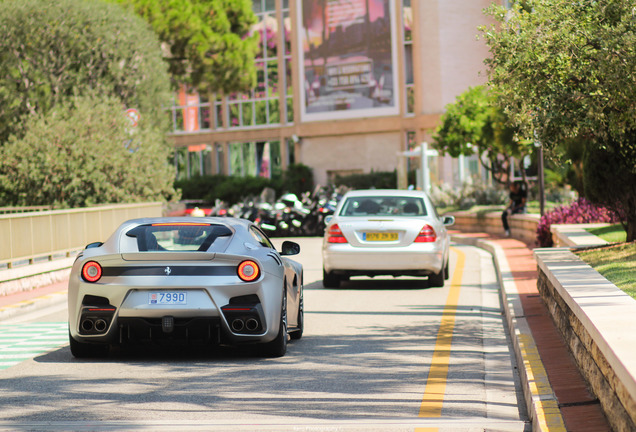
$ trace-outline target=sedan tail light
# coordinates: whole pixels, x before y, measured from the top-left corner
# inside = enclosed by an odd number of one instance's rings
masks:
[[[436,234],[434,230],[431,226],[427,224],[428,225],[424,225],[414,242],[418,243],[421,242],[425,243],[428,242],[435,242],[437,238]]]
[[[329,228],[328,233],[328,240],[327,238],[328,243],[348,243],[341,230],[337,224],[334,224]]]

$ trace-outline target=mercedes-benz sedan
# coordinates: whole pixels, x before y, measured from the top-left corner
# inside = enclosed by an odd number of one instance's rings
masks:
[[[453,216],[439,217],[427,193],[419,191],[401,190],[355,190],[347,193],[339,203],[332,218],[327,223],[323,244],[323,285],[328,288],[338,288],[341,282],[347,280],[352,276],[368,276],[372,277],[380,275],[428,277],[428,286],[441,287],[449,276],[449,257],[450,239],[446,227],[454,223]]]

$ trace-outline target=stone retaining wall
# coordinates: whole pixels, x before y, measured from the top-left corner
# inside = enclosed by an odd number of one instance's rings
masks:
[[[551,314],[554,321],[564,338],[592,392],[598,399],[614,431],[636,431],[636,336],[633,329],[633,322],[636,315],[636,301],[615,286],[566,248],[535,249],[538,266],[538,289]]]

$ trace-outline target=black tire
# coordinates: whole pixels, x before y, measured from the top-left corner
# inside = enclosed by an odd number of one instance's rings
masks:
[[[92,358],[105,357],[108,353],[109,349],[109,345],[102,345],[83,343],[76,340],[69,334],[69,339],[71,354],[76,358]]]
[[[326,288],[339,288],[341,280],[340,280],[339,276],[336,275],[330,272],[326,272],[323,268],[323,286]]]
[[[290,338],[293,340],[297,340],[301,339],[303,334],[304,328],[304,309],[303,290],[301,284],[300,291],[300,297],[298,310],[297,321],[297,325],[296,329],[292,332],[290,332]]]
[[[448,280],[450,275],[449,266],[450,268],[448,258],[447,260],[444,269],[444,279],[447,280]]]
[[[287,346],[287,340],[288,336],[287,331],[287,314],[286,305],[287,307],[286,291],[283,289],[283,297],[281,311],[279,330],[277,335],[274,340],[273,340],[262,345],[262,352],[264,356],[273,358],[276,357],[281,357],[286,354]]]
[[[439,273],[433,274],[428,277],[428,283],[429,287],[442,287],[444,286],[445,276],[445,267],[441,269]]]

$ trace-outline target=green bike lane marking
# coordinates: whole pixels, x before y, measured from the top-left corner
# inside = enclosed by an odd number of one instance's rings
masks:
[[[0,370],[6,369],[19,363],[68,343],[68,324],[65,322],[49,323],[13,324],[0,324]]]

